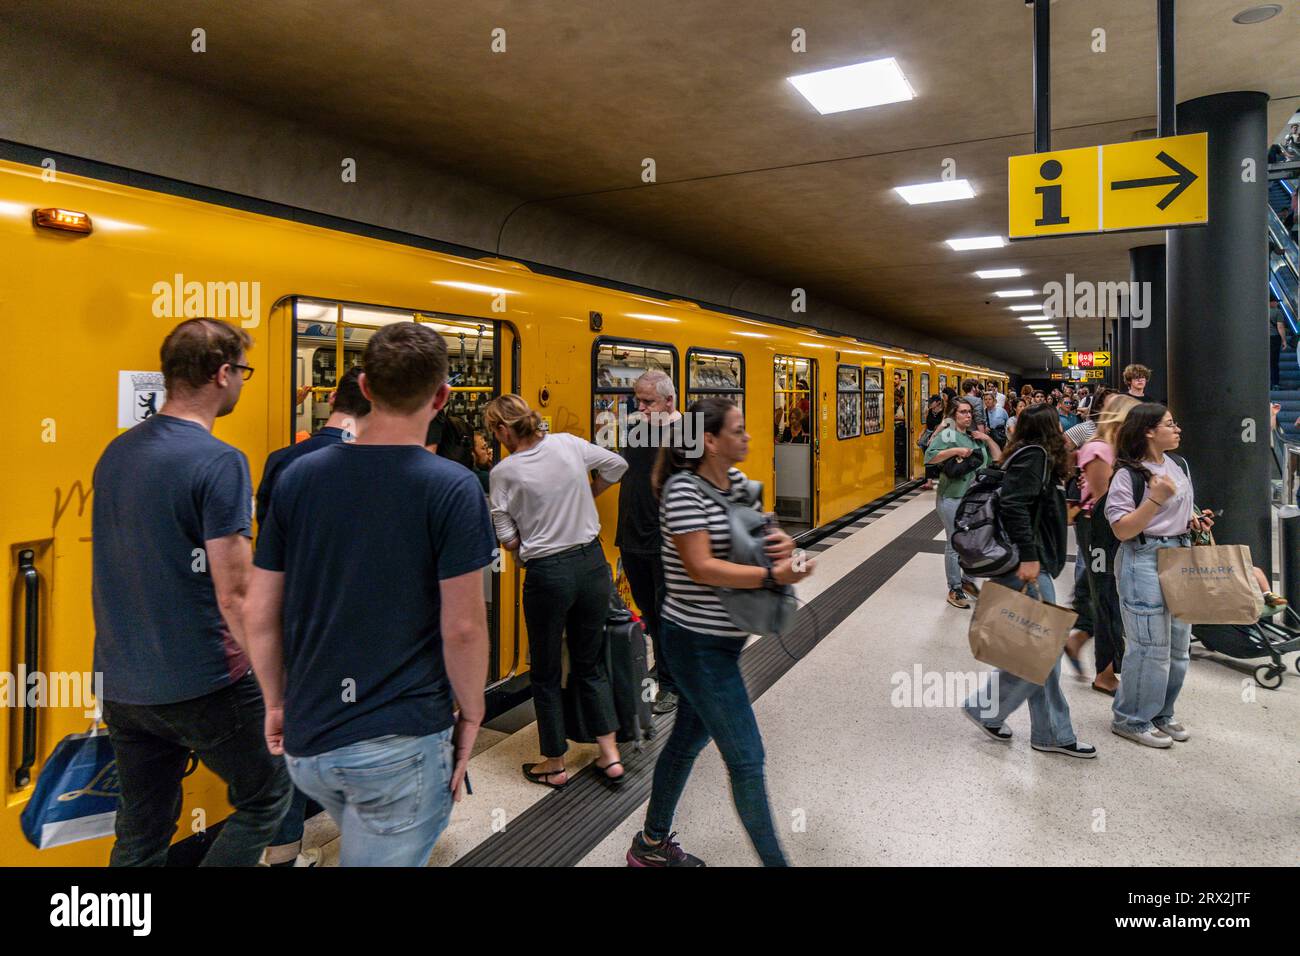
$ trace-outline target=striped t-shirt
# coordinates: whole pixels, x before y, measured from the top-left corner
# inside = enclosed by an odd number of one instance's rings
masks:
[[[694,582],[687,573],[675,546],[673,536],[704,530],[708,530],[712,557],[730,561],[730,531],[726,509],[696,485],[697,478],[684,472],[672,476],[666,483],[661,493],[660,525],[663,539],[662,550],[666,593],[661,616],[680,626],[706,634],[747,638],[748,633],[735,627],[718,597],[716,588]],[[742,501],[747,478],[740,470],[731,468],[728,473],[731,483],[728,497]]]

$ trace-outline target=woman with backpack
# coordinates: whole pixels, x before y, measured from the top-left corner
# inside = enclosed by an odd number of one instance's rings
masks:
[[[1094,639],[1095,676],[1091,684],[1093,689],[1112,696],[1116,693],[1124,646],[1122,619],[1114,570],[1114,540],[1105,517],[1105,503],[1116,458],[1116,441],[1119,430],[1128,415],[1139,403],[1129,396],[1099,390],[1094,419],[1096,426],[1094,437],[1084,442],[1078,450],[1080,509],[1075,521],[1077,546],[1084,562],[1087,598],[1090,604],[1091,633]],[[1072,646],[1067,641],[1066,654],[1077,656],[1083,644]]]
[[[924,458],[926,466],[941,466],[936,497],[936,507],[946,532],[945,565],[948,604],[959,609],[970,609],[966,595],[977,596],[980,590],[973,582],[963,576],[952,542],[957,508],[977,470],[1001,459],[1002,452],[992,437],[982,430],[972,430],[975,403],[970,398],[959,398],[952,403],[950,416],[942,422],[927,446]]]
[[[1020,562],[1017,570],[992,581],[1017,590],[1029,585],[1029,593],[1048,603],[1056,600],[1053,579],[1063,569],[1067,548],[1065,497],[1060,487],[1069,469],[1068,454],[1056,411],[1047,403],[1028,407],[1020,416],[1013,438],[1002,456],[1003,477],[997,511],[1008,539],[1017,546]],[[1069,708],[1059,684],[1059,658],[1041,687],[1003,670],[994,671],[995,682],[988,692],[976,694],[965,703],[964,713],[992,739],[1009,743],[1013,734],[1004,721],[1024,703],[1029,704],[1032,750],[1089,759],[1096,756],[1096,748],[1077,741],[1071,722]],[[996,710],[990,716],[980,701],[989,699],[996,690]]]
[[[1149,747],[1164,749],[1191,736],[1184,725],[1176,719],[1174,709],[1188,667],[1191,626],[1174,618],[1165,605],[1157,570],[1157,553],[1164,548],[1191,546],[1191,532],[1207,530],[1214,524],[1208,513],[1197,515],[1193,503],[1193,488],[1186,462],[1172,453],[1180,444],[1180,428],[1164,405],[1146,401],[1133,408],[1117,433],[1117,465],[1108,490],[1104,514],[1120,544],[1114,566],[1126,642],[1123,659],[1124,675],[1113,703],[1113,733]]]
[[[673,730],[657,762],[644,829],[634,837],[626,858],[629,866],[703,866],[702,861],[680,849],[671,830],[674,814],[698,753],[714,739],[728,769],[734,804],[753,845],[765,866],[787,865],[776,835],[765,788],[763,744],[739,666],[741,652],[750,634],[733,624],[719,596],[719,589],[773,588],[803,580],[812,570],[812,560],[796,566],[792,559],[794,544],[789,536],[775,528],[768,534],[766,551],[773,564],[770,568],[731,562],[730,512],[705,485],[732,501],[761,508],[761,501],[750,499],[750,481],[735,466],[747,458],[749,441],[741,411],[731,402],[721,398],[707,398],[693,403],[686,413],[703,427],[703,454],[691,457],[680,447],[662,449],[652,483],[660,498],[660,517],[666,594],[661,610],[661,646],[680,693]]]

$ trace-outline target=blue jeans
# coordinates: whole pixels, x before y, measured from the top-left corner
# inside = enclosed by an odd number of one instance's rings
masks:
[[[952,545],[952,540],[955,529],[955,517],[961,499],[944,497],[936,494],[936,508],[940,516],[946,535],[944,558],[947,587],[949,591],[961,590],[963,577],[957,555]]]
[[[341,831],[340,866],[373,866],[416,867],[426,865],[436,841],[446,827],[453,804],[450,783],[453,766],[452,727],[426,736],[390,735],[347,745],[319,755],[299,757],[285,755],[293,784],[324,807]]]
[[[765,787],[763,744],[738,663],[745,640],[696,632],[661,618],[661,643],[677,685],[679,699],[672,733],[656,764],[644,833],[650,840],[661,840],[669,834],[675,811],[697,756],[713,738],[728,769],[735,808],[764,866],[788,866],[776,836]]]
[[[1116,727],[1140,733],[1174,721],[1174,705],[1183,684],[1190,659],[1189,651],[1191,626],[1174,618],[1165,606],[1157,572],[1157,552],[1163,548],[1180,546],[1186,539],[1148,537],[1144,545],[1134,540],[1122,542],[1116,558],[1116,577],[1125,637],[1123,678],[1113,704],[1113,722]]]
[[[1060,686],[1059,675],[1060,664],[1059,656],[1043,685],[1037,685],[1000,669],[993,672],[996,676],[996,714],[991,717],[983,716],[985,709],[980,703],[981,695],[986,700],[993,700],[993,690],[971,697],[965,704],[966,711],[980,722],[991,728],[1001,727],[1011,714],[1027,701],[1029,707],[1031,730],[1031,743],[1040,746],[1069,746],[1077,742],[1072,725],[1069,708]],[[1031,585],[1028,592],[1032,595],[1035,591],[1047,602],[1055,602],[1054,582],[1046,573],[1040,573],[1035,587]],[[1017,590],[1024,586],[1014,573],[990,580]]]

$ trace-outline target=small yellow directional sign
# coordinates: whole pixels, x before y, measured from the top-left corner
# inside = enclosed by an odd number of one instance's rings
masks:
[[[1089,369],[1095,368],[1099,369],[1110,366],[1111,362],[1109,351],[1089,351],[1085,352],[1073,351],[1066,351],[1062,357],[1062,363],[1065,367]]]
[[[1097,369],[1089,369],[1086,374],[1088,380],[1096,380],[1103,379],[1105,375],[1104,371]]]
[[[1008,164],[1008,236],[1015,239],[1108,231],[1167,228],[1172,226],[1202,224],[1208,221],[1208,134],[1199,133],[1101,146],[1009,157]]]
[[[1009,157],[1009,237],[1017,238],[1093,232],[1100,231],[1100,200],[1097,186],[1100,174],[1100,155],[1096,146],[1076,149]]]

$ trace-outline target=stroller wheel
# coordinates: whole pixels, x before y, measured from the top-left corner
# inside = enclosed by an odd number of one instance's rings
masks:
[[[1254,672],[1254,678],[1259,685],[1267,689],[1275,689],[1281,686],[1284,672],[1284,668],[1269,664],[1264,664],[1257,667]]]

